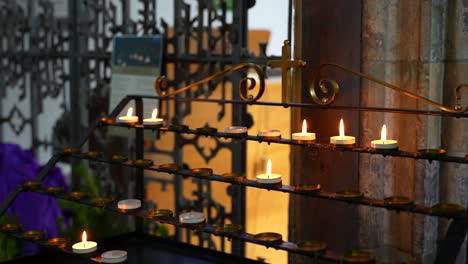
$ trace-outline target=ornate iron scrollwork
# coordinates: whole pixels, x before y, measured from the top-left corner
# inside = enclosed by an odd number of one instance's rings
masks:
[[[241,63],[198,81],[178,89],[174,91],[169,93],[167,90],[168,86],[167,87],[168,82],[165,76],[161,76],[157,78],[154,83],[156,93],[160,95],[169,97],[174,96],[195,87],[197,87],[202,84],[207,83],[223,76],[229,73],[234,72],[238,70],[244,70],[250,68],[254,70],[257,73],[259,82],[259,89],[257,95],[248,94],[248,91],[255,89],[257,83],[255,78],[251,77],[246,77],[242,78],[238,86],[240,98],[245,101],[254,102],[260,99],[264,93],[265,87],[265,76],[263,71],[260,66],[252,63]]]
[[[339,91],[339,84],[335,81],[331,79],[321,79],[320,71],[327,66],[338,68],[346,72],[353,74],[391,89],[408,97],[419,100],[436,107],[443,111],[453,113],[462,113],[468,111],[468,107],[462,107],[459,102],[461,98],[460,93],[461,88],[468,89],[468,84],[459,84],[454,90],[454,96],[457,102],[454,108],[451,108],[443,105],[399,87],[375,78],[369,75],[354,70],[338,64],[326,63],[318,66],[312,73],[311,83],[309,85],[309,92],[315,104],[326,105],[333,103]],[[333,90],[330,94],[326,83],[331,85]],[[321,97],[317,91],[317,79],[318,81],[318,86],[322,95]],[[328,94],[330,96],[322,96]]]

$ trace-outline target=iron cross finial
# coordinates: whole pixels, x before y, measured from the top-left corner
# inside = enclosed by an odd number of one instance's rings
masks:
[[[289,98],[290,93],[288,92],[288,88],[291,87],[291,79],[292,77],[290,73],[292,68],[302,68],[306,66],[306,62],[302,60],[291,60],[291,48],[289,40],[285,40],[282,49],[282,55],[281,60],[274,60],[268,61],[268,66],[274,68],[279,66],[282,70],[282,79],[281,77],[282,85],[282,102],[285,103],[290,102],[290,96]]]

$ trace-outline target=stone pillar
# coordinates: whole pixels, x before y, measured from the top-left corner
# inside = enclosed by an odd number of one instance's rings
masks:
[[[452,106],[456,103],[453,93],[453,89],[460,83],[468,83],[468,1],[464,0],[458,0],[454,1],[448,1],[447,10],[446,37],[445,41],[446,47],[446,68],[444,82],[444,104]],[[441,201],[460,204],[466,207],[468,204],[468,165],[464,164],[446,163],[441,164],[440,185],[440,193]],[[468,146],[468,119],[443,118],[442,142],[443,146],[449,155],[463,156],[467,154]],[[467,255],[466,240],[458,256],[457,263],[466,263]],[[448,220],[442,220],[439,226],[439,234],[441,238],[445,235],[449,222]],[[462,97],[461,105],[468,106],[468,90],[461,91]]]
[[[363,11],[362,60],[362,71],[376,77],[438,102],[442,102],[446,86],[444,82],[449,68],[445,60],[447,29],[451,28],[450,22],[453,18],[447,15],[449,7],[446,0],[382,1],[369,1],[364,1]],[[360,207],[359,216],[359,224],[360,247],[373,250],[378,259],[385,262],[396,262],[414,260],[429,263],[433,262],[437,243],[437,218],[364,207]],[[432,205],[439,201],[439,178],[440,164],[436,162],[420,161],[409,159],[361,155],[360,164],[360,188],[367,195],[379,198],[396,195],[407,196],[419,204]],[[401,149],[412,151],[422,148],[441,148],[441,118],[413,115],[374,113],[365,112],[361,116],[361,142],[368,144],[373,139],[379,138],[381,125],[385,123],[389,130],[389,137],[399,139]],[[368,81],[363,81],[361,89],[361,101],[364,106],[381,106],[393,108],[426,109],[435,110],[425,104]],[[466,151],[466,144],[459,147],[460,151]],[[464,133],[461,128],[458,133]]]

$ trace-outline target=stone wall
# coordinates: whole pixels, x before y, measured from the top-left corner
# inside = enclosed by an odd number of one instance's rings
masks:
[[[362,27],[362,71],[387,82],[394,84],[435,101],[451,106],[455,104],[452,91],[455,86],[468,80],[468,0],[445,0],[379,1],[367,0],[363,2]],[[407,196],[421,204],[432,205],[438,202],[453,202],[467,206],[468,198],[468,165],[422,161],[407,159],[365,155],[360,156],[360,189],[370,196],[382,198],[395,195]],[[359,244],[361,248],[372,249],[379,260],[387,262],[395,262],[413,260],[431,264],[434,260],[437,243],[445,233],[447,221],[413,214],[400,213],[367,207],[359,207]],[[361,113],[361,142],[365,143],[380,137],[380,127],[385,123],[388,128],[390,138],[398,139],[401,149],[413,151],[422,148],[445,148],[449,154],[461,156],[466,155],[468,121],[459,119],[385,113],[367,113]],[[361,89],[361,103],[365,106],[379,106],[397,108],[430,109],[434,108],[371,82],[363,81]],[[460,263],[465,263],[467,249],[463,248],[458,259]],[[462,103],[466,104],[466,91]]]

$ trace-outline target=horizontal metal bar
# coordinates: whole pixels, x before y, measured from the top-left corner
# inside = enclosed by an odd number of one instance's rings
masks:
[[[218,137],[229,139],[228,138],[236,140],[247,140],[252,141],[280,144],[292,145],[318,149],[333,150],[346,152],[350,152],[372,154],[376,154],[386,156],[401,157],[434,161],[452,162],[457,163],[468,164],[468,156],[462,157],[446,155],[429,155],[416,151],[414,152],[402,150],[380,150],[367,147],[338,147],[335,145],[327,143],[301,143],[290,139],[270,140],[263,139],[260,137],[251,135],[241,136],[234,134],[219,132],[210,133],[202,132],[192,129],[182,130],[170,130],[169,127],[145,127],[144,125],[138,124],[132,125],[120,123],[112,124],[107,124],[101,123],[105,125],[122,127],[153,130],[157,130],[163,132],[171,132]]]
[[[468,212],[452,213],[433,212],[431,207],[415,204],[398,206],[387,204],[384,200],[366,197],[364,197],[357,199],[349,199],[337,196],[335,192],[324,191],[314,192],[309,192],[298,190],[295,186],[283,185],[278,187],[274,186],[267,186],[260,184],[253,180],[244,179],[243,181],[239,182],[226,179],[218,174],[213,174],[210,176],[201,176],[194,174],[189,170],[181,169],[170,174],[192,177],[206,180],[222,182],[244,186],[281,192],[311,197],[315,198],[332,200],[342,202],[367,206],[374,207],[384,208],[388,210],[393,210],[399,212],[408,212],[440,217],[462,219],[468,218]],[[93,158],[78,154],[73,154],[72,156],[85,159],[112,164],[119,164],[123,166],[137,168],[143,168],[147,170],[169,173],[167,171],[156,166],[143,167],[132,164],[132,161],[118,162],[102,158]]]
[[[276,243],[264,242],[254,239],[254,234],[244,232],[232,233],[223,233],[217,230],[216,225],[207,224],[201,225],[197,228],[189,227],[179,222],[178,217],[152,218],[148,211],[143,209],[129,210],[122,210],[118,208],[115,203],[110,204],[100,208],[119,213],[146,219],[172,225],[178,227],[186,228],[223,237],[235,239],[255,244],[262,245],[273,248],[287,251],[293,253],[313,257],[317,257],[318,259],[336,262],[341,262],[345,259],[343,256],[328,250],[321,254],[317,254],[304,250],[299,249],[296,243],[283,241]],[[51,196],[64,200],[68,200],[89,206],[96,207],[91,202],[92,198],[78,201],[71,199],[65,194],[50,194],[40,190],[34,190],[33,192]]]
[[[420,115],[443,116],[461,118],[468,118],[468,113],[454,113],[438,111],[423,110],[405,109],[390,108],[372,107],[339,106],[329,105],[325,106],[321,105],[300,103],[290,103],[270,102],[258,101],[254,102],[238,100],[211,99],[199,98],[187,98],[173,97],[157,96],[135,95],[128,95],[128,97],[135,98],[153,99],[164,100],[171,100],[179,102],[196,102],[219,103],[226,103],[246,105],[256,105],[277,106],[281,106],[286,108],[291,107],[299,107],[315,109],[332,110],[344,110],[361,111],[382,112]]]

